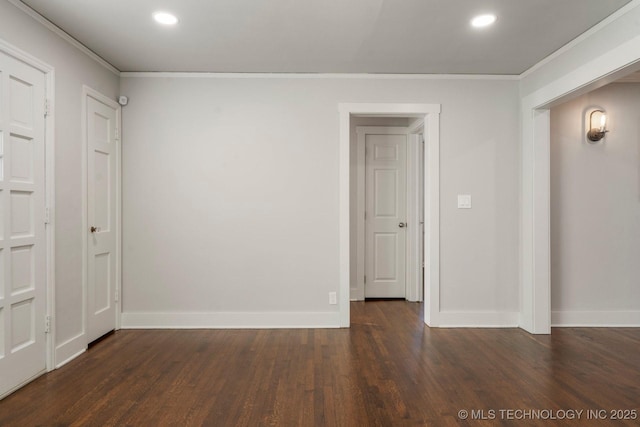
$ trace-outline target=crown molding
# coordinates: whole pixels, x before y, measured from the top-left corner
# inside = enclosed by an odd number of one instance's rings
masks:
[[[640,0],[632,0],[632,1],[616,11],[589,29],[541,60],[519,75],[519,79],[523,79],[548,63],[559,57],[585,40],[594,34],[598,32],[619,18],[640,5]]]
[[[365,73],[249,73],[243,72],[233,73],[197,72],[120,72],[120,77],[140,77],[147,78],[151,77],[164,78],[168,77],[175,78],[206,78],[229,79],[379,79],[384,80],[388,79],[409,80],[513,80],[519,80],[519,75],[493,75],[471,74],[387,74]]]
[[[67,42],[76,48],[102,66],[119,77],[120,71],[115,67],[94,52],[86,46],[50,21],[20,0],[9,0],[7,1],[29,16]]]

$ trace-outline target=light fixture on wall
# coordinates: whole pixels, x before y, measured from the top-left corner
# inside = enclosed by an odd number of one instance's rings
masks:
[[[606,130],[607,119],[606,112],[603,110],[597,109],[592,111],[589,115],[589,119],[588,121],[589,125],[587,134],[587,138],[590,143],[594,143],[599,141],[604,138],[605,134],[609,130]]]

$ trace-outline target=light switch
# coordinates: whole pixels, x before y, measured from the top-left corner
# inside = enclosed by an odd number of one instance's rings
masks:
[[[458,208],[461,209],[471,209],[471,195],[458,195]]]

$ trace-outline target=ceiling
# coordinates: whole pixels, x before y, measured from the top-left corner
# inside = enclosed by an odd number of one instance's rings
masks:
[[[480,74],[520,74],[626,4],[629,0],[205,0],[22,0],[29,6],[75,38],[121,71],[379,73]],[[478,30],[470,27],[469,22],[474,15],[487,12],[495,13],[499,18],[494,26]],[[176,27],[161,27],[152,20],[152,13],[158,10],[170,11],[180,19]]]

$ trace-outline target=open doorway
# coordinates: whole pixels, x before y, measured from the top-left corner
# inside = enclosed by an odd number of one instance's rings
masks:
[[[362,300],[367,297],[365,278],[367,268],[366,259],[366,244],[367,224],[364,220],[367,202],[365,181],[367,173],[366,150],[367,145],[381,153],[377,160],[382,161],[378,179],[381,187],[391,188],[393,194],[381,206],[388,210],[403,209],[405,213],[394,211],[386,225],[394,228],[378,233],[388,240],[386,250],[381,252],[383,265],[378,267],[390,279],[390,272],[399,273],[392,279],[402,278],[401,284],[395,283],[398,294],[391,297],[418,301],[425,300],[424,319],[429,326],[437,326],[437,314],[439,310],[439,118],[440,106],[431,104],[340,104],[341,125],[340,132],[341,164],[340,186],[341,194],[341,244],[340,325],[347,328],[350,323],[350,300]],[[376,180],[374,170],[369,169],[370,180]],[[369,261],[376,259],[369,246]],[[427,172],[422,177],[420,171],[422,164]],[[394,255],[392,265],[386,255]],[[412,223],[414,232],[407,232]],[[404,180],[404,189],[398,184]],[[426,271],[425,277],[422,272],[423,264]],[[370,194],[369,207],[373,203]]]
[[[640,86],[640,73],[634,73],[622,79],[550,108],[550,236],[551,326],[588,327],[627,326],[640,326],[640,290],[637,285],[637,279],[640,275],[640,239]],[[591,128],[595,128],[597,132],[588,134]]]
[[[616,57],[626,46],[606,53],[618,59],[610,61],[595,61],[586,65],[575,71],[571,79],[561,78],[522,98],[522,193],[521,242],[521,309],[519,323],[521,328],[534,334],[550,334],[552,319],[551,296],[550,187],[550,109],[602,87],[640,70],[640,62],[634,52],[632,60],[624,56]],[[607,72],[595,66],[597,64],[607,64]]]

